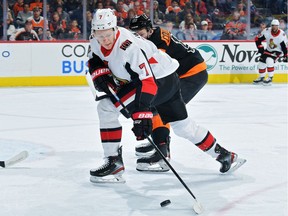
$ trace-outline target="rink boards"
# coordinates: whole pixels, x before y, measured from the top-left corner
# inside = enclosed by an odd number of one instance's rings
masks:
[[[18,42],[14,43],[4,42],[0,43],[0,86],[54,86],[77,85],[86,85],[85,73],[88,71],[87,64],[89,43],[85,41],[78,42],[72,41],[60,42]],[[203,57],[207,65],[207,70],[209,74],[209,83],[250,83],[258,76],[257,67],[259,59],[254,41],[204,41],[188,42],[184,42],[193,48],[197,48]],[[277,83],[287,83],[288,79],[288,64],[282,62],[282,57],[280,57],[275,64],[275,74],[273,82]]]

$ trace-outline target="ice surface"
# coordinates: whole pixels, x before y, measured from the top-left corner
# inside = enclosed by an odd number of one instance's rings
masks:
[[[134,149],[137,143],[131,131],[132,122],[122,117],[123,127],[123,155],[126,171],[124,175],[126,184],[93,184],[89,182],[89,170],[102,164],[103,151],[100,143],[98,121],[96,109],[97,103],[93,101],[92,96],[88,87],[36,87],[32,88],[0,88],[0,160],[4,160],[25,149],[31,154],[26,160],[10,168],[0,168],[0,216],[7,216],[149,216],[176,216],[195,215],[192,209],[193,199],[170,170],[168,173],[152,174],[142,173],[135,170],[136,160]],[[287,95],[288,86],[283,84],[276,84],[268,87],[248,85],[206,85],[188,106],[189,114],[196,122],[210,130],[221,145],[236,152],[239,156],[247,159],[247,163],[232,175],[220,175],[219,164],[187,141],[172,134],[171,150],[172,154],[171,164],[175,168],[205,209],[203,216],[287,216],[287,147],[288,143],[287,132]],[[170,198],[172,203],[164,208],[160,208],[160,202]]]

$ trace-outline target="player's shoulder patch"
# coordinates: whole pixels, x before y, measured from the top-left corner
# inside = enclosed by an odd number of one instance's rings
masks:
[[[129,40],[127,39],[120,45],[120,49],[124,50],[124,51],[133,43]]]
[[[171,35],[169,31],[165,29],[160,28],[160,36],[161,40],[165,42],[167,45],[168,46],[169,46],[171,39]]]

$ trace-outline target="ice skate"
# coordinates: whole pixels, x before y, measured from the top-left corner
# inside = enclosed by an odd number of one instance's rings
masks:
[[[264,78],[265,77],[259,77],[253,81],[253,84],[258,85],[259,84],[263,84]]]
[[[215,151],[216,153],[220,153],[216,160],[221,163],[220,173],[229,173],[233,172],[242,166],[246,161],[246,159],[238,158],[238,156],[236,153],[230,152],[223,148],[218,144],[216,144]]]
[[[273,84],[272,83],[273,77],[270,77],[266,78],[263,82],[264,87],[265,86],[269,86]]]
[[[153,148],[155,147],[150,143],[148,142],[146,143],[142,143],[135,147],[135,155],[139,157],[148,157],[154,154],[157,151]],[[170,136],[167,141],[167,157],[170,158]]]
[[[139,158],[137,161],[137,163],[136,170],[140,171],[157,172],[165,172],[169,171],[169,167],[168,166],[157,151],[155,151],[152,155],[145,157]],[[167,150],[166,152],[162,152],[165,157],[166,155],[166,159],[169,160],[169,159],[167,156]]]
[[[110,156],[104,159],[106,160],[104,164],[98,168],[90,170],[90,181],[93,183],[123,183],[126,181],[125,180],[122,176],[125,170],[122,157],[122,147],[120,147],[118,151],[118,155],[116,156]]]

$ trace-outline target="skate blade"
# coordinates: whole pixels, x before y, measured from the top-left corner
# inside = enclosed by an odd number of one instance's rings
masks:
[[[255,83],[253,81],[253,85],[263,85],[263,82]]]
[[[243,165],[245,164],[247,160],[246,159],[238,158],[231,166],[231,167],[225,174],[233,173],[234,172],[238,169]]]
[[[273,84],[271,83],[263,83],[263,86],[271,86]]]
[[[137,172],[138,171],[149,172],[166,172],[170,170],[168,166],[164,163],[156,163],[152,164],[144,163],[138,163],[136,167]]]
[[[125,183],[126,181],[122,176],[118,175],[119,176],[115,175],[110,175],[102,177],[90,176],[90,182],[95,183],[121,183]]]

